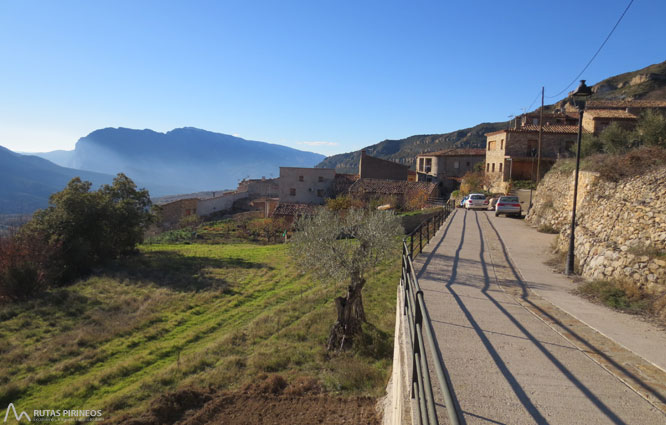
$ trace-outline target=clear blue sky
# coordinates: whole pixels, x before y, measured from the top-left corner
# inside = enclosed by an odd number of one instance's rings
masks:
[[[599,46],[629,1],[625,0],[425,1],[212,1],[64,1],[1,0],[0,13],[0,145],[19,151],[42,151],[73,148],[77,139],[96,129],[106,127],[150,128],[161,132],[187,125],[328,154],[355,150],[388,138],[452,131],[486,121],[501,121],[530,105],[544,84],[548,95],[562,90],[576,75]],[[604,78],[666,60],[665,0],[636,0],[619,28],[583,77],[593,84]]]

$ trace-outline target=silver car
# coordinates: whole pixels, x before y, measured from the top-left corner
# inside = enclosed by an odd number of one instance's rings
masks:
[[[495,207],[495,216],[499,216],[500,214],[504,214],[508,216],[520,217],[522,214],[522,210],[520,202],[518,196],[503,196],[499,198]]]
[[[485,195],[481,194],[470,194],[468,199],[465,202],[464,207],[467,209],[472,209],[476,208],[481,209],[488,209],[488,201]]]

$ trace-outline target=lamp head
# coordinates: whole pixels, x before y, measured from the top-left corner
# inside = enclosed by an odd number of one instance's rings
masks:
[[[590,87],[588,87],[585,83],[586,80],[581,80],[580,84],[576,90],[571,93],[573,100],[574,105],[581,111],[585,109],[585,106],[588,98],[592,95],[592,91]]]

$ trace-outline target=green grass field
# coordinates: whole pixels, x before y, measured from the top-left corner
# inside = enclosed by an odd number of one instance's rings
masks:
[[[369,324],[354,352],[329,356],[325,350],[327,334],[335,318],[333,298],[343,293],[344,281],[337,287],[322,285],[295,269],[284,245],[210,244],[172,245],[143,245],[141,255],[98,271],[92,276],[68,287],[51,290],[38,299],[0,307],[0,406],[12,402],[21,410],[44,409],[104,409],[106,420],[121,414],[134,414],[144,411],[152,399],[165,392],[189,386],[224,389],[240,388],[262,375],[276,373],[290,380],[302,377],[314,377],[329,392],[380,396],[388,378],[391,364],[396,285],[399,278],[399,260],[380,267],[369,279],[363,296]]]

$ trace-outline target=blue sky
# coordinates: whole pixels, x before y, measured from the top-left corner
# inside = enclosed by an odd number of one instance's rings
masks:
[[[501,121],[530,105],[545,84],[547,94],[555,94],[568,85],[600,45],[629,1],[625,0],[501,1],[255,1],[49,1],[1,0],[0,9],[0,145],[19,151],[72,149],[77,139],[96,129],[106,127],[150,128],[161,132],[186,125],[328,154],[352,151],[385,139],[451,131],[487,121]],[[661,0],[636,0],[605,48],[583,76],[591,84],[607,77],[666,60],[665,2]]]

